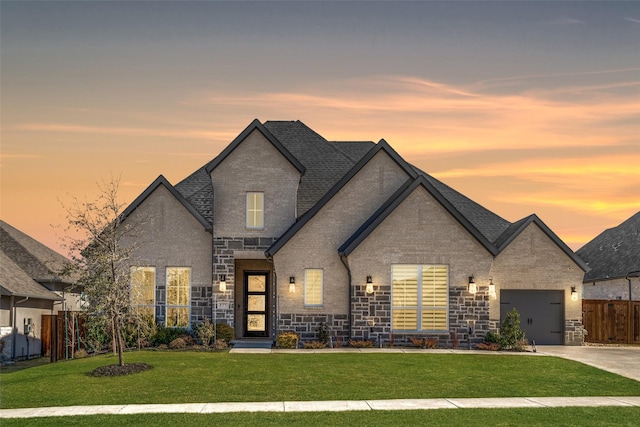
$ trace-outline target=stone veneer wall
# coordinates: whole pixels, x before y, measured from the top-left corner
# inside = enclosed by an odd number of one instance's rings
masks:
[[[299,334],[301,341],[313,341],[318,340],[318,328],[322,322],[328,325],[330,334],[334,343],[339,342],[345,344],[348,340],[348,326],[349,322],[348,315],[344,314],[328,314],[317,312],[319,313],[308,313],[290,314],[292,313],[279,314],[278,322],[278,333],[289,331],[293,331]]]
[[[485,291],[480,291],[474,295],[469,294],[464,287],[449,287],[449,332],[442,332],[392,333],[390,328],[391,322],[391,285],[376,286],[375,291],[371,296],[366,294],[364,285],[355,286],[355,291],[352,297],[353,305],[353,319],[352,338],[359,340],[374,340],[377,345],[402,344],[411,344],[410,337],[421,337],[438,338],[438,347],[454,347],[453,333],[457,334],[458,346],[463,347],[473,346],[482,341],[485,334],[491,327],[489,317],[489,294]],[[469,343],[469,321],[473,322],[473,332]]]

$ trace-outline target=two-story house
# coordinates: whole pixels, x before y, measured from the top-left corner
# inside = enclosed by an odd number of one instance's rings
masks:
[[[131,268],[140,303],[163,325],[186,327],[207,318],[232,324],[238,339],[262,338],[272,340],[282,331],[295,330],[306,340],[314,339],[320,323],[327,323],[335,339],[372,339],[382,344],[412,336],[437,336],[441,344],[450,344],[453,331],[461,342],[479,342],[488,330],[496,331],[507,310],[516,306],[520,312],[529,338],[539,343],[574,344],[582,343],[581,305],[576,296],[587,266],[534,214],[512,224],[405,161],[387,142],[330,142],[299,121],[254,121],[215,158],[174,186],[161,175],[125,210],[126,222],[145,217],[145,232]]]

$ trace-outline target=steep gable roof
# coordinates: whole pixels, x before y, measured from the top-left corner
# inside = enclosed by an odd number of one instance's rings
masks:
[[[626,277],[628,273],[640,270],[640,212],[638,212],[617,226],[606,230],[579,249],[577,253],[587,264],[592,269],[585,274],[585,281]]]
[[[62,298],[50,291],[30,277],[30,275],[17,264],[8,256],[4,252],[0,252],[0,294],[10,296],[35,298],[49,300],[62,300]]]
[[[250,135],[254,131],[258,131],[284,156],[301,174],[305,174],[305,166],[276,138],[272,134],[265,126],[261,124],[259,120],[254,119],[254,121],[237,136],[221,153],[205,166],[205,170],[209,174]]]
[[[428,179],[425,175],[420,175],[408,185],[403,186],[393,195],[338,249],[339,255],[348,256],[363,241],[411,194],[420,186],[424,188],[431,195],[488,251],[495,256],[498,252],[494,245],[464,216],[460,213],[448,199],[444,197]]]
[[[537,215],[533,214],[510,225],[496,241],[496,245],[500,253],[527,228],[531,224],[536,224],[555,244],[585,272],[589,270],[589,266],[560,239]]]
[[[163,186],[200,222],[207,231],[211,231],[212,229],[211,224],[186,200],[181,193],[176,190],[162,174],[156,180],[128,206],[122,213],[122,221],[126,218],[142,204],[158,187]]]
[[[282,235],[265,253],[271,257],[280,249],[310,220],[345,186],[374,156],[382,151],[388,154],[407,174],[409,178],[414,178],[418,175],[413,168],[403,159],[399,155],[385,140],[382,140],[372,148],[336,183],[330,191],[326,192],[322,198]]]
[[[285,146],[290,153],[303,164],[306,170],[300,181],[297,196],[297,218],[301,217],[319,201],[336,183],[342,177],[353,167],[356,161],[300,121],[267,121],[264,126]]]
[[[11,260],[32,279],[42,282],[49,282],[53,281],[62,282],[68,282],[68,279],[64,279],[60,278],[60,273],[70,261],[60,254],[5,222],[0,220],[0,250],[7,258]]]

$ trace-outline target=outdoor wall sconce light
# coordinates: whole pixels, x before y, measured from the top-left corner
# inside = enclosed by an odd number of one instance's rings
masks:
[[[493,283],[492,278],[490,278],[489,289],[489,295],[492,299],[496,299],[497,297],[495,284]]]
[[[578,301],[578,294],[575,286],[573,287],[571,287],[571,300],[574,301]]]
[[[219,291],[222,292],[226,292],[227,288],[226,281],[226,275],[224,274],[220,274],[219,277]]]
[[[295,283],[295,278],[294,276],[290,276],[289,279],[289,292],[291,293],[295,293],[296,288]]]
[[[372,276],[371,275],[367,275],[366,280],[366,285],[365,292],[368,294],[372,294],[374,291],[373,287]]]
[[[468,292],[472,294],[476,294],[477,292],[477,286],[475,282],[474,277],[472,274],[470,277],[469,275]]]

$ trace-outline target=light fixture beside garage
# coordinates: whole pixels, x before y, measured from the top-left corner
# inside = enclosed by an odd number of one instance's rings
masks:
[[[578,294],[575,286],[573,287],[571,287],[571,300],[574,301],[578,301]]]
[[[476,294],[477,292],[477,286],[475,282],[474,275],[470,275],[472,276],[469,276],[468,290],[468,292],[472,294]]]
[[[372,294],[374,291],[373,287],[372,276],[371,275],[367,275],[366,280],[366,285],[365,292],[368,294]]]
[[[289,292],[291,293],[295,293],[296,289],[295,281],[295,277],[294,276],[290,276],[289,281]]]
[[[220,274],[219,277],[219,291],[222,292],[226,292],[227,288],[226,283],[226,275],[224,274]]]
[[[489,289],[489,295],[492,299],[496,299],[497,297],[495,284],[493,283],[492,278],[490,278]]]

